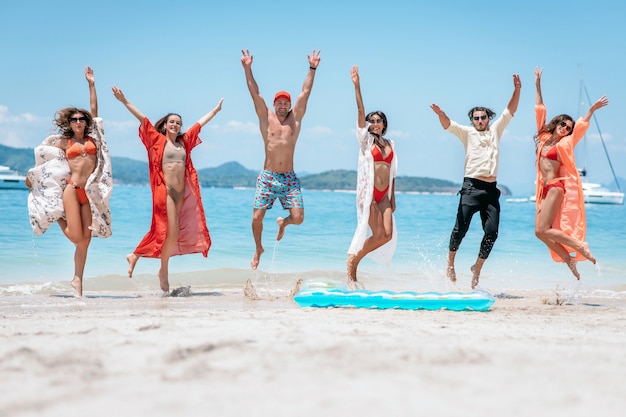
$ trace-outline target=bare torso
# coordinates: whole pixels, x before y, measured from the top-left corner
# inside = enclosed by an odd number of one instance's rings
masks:
[[[173,154],[168,157],[164,156],[162,164],[162,168],[165,182],[168,186],[173,188],[177,191],[181,191],[184,189],[185,165],[185,155],[184,146],[182,142],[178,141],[173,142],[168,139],[168,143],[166,143],[165,153]],[[171,148],[168,153],[168,147]]]
[[[273,172],[286,172],[294,170],[293,161],[296,144],[300,129],[300,125],[296,120],[291,110],[282,122],[279,119],[274,113],[269,112],[266,127],[261,126],[264,142],[266,158],[264,164],[264,169]]]
[[[545,185],[550,181],[558,177],[561,164],[560,160],[555,160],[549,159],[546,155],[554,145],[544,145],[541,151],[541,155],[539,157],[539,168]]]
[[[82,154],[84,155],[80,155],[68,160],[68,164],[71,172],[71,180],[76,186],[84,188],[90,175],[94,172],[97,164],[97,159],[96,155],[91,155],[87,153]],[[67,152],[68,139],[66,138],[59,143],[58,147]],[[73,143],[78,143],[82,147],[84,146],[82,141],[79,141],[73,138]]]
[[[386,189],[389,185],[389,181],[391,166],[391,164],[383,161],[374,162],[374,184],[375,188],[382,191]],[[391,146],[388,142],[385,147],[381,150],[383,158],[385,158],[393,151]],[[377,146],[375,143],[373,146]]]

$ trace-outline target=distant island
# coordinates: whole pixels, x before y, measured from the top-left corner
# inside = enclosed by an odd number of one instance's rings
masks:
[[[254,188],[259,171],[246,168],[236,161],[225,163],[217,167],[197,169],[201,187],[232,188],[237,187]],[[356,190],[357,172],[352,170],[332,170],[316,174],[300,174],[303,189],[320,190]],[[457,193],[462,185],[446,180],[424,177],[397,176],[396,181],[396,192],[443,193]],[[147,162],[121,157],[111,157],[115,184],[148,184],[149,182]],[[0,145],[0,165],[8,166],[24,174],[34,166],[33,148],[16,148]],[[504,195],[511,195],[510,189],[499,184],[498,187]]]

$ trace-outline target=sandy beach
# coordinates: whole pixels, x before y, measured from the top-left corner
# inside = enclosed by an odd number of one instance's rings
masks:
[[[249,300],[239,290],[196,292],[192,297],[162,298],[149,294],[107,293],[79,299],[39,295],[4,297],[0,312],[0,416],[108,416],[112,415],[179,416],[327,416],[352,415],[507,416],[621,416],[626,405],[626,390],[622,383],[626,360],[626,298],[622,287],[615,298],[580,297],[569,302],[555,291],[523,291],[499,294],[490,312],[469,312],[299,308],[291,299]]]

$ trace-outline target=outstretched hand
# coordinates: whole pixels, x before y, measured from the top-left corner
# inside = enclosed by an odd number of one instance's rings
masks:
[[[118,100],[123,103],[124,103],[127,101],[122,91],[122,90],[115,86],[113,86],[112,89],[113,94],[117,100]]]
[[[246,49],[245,51],[243,50],[242,49],[242,54],[241,61],[244,68],[251,67],[253,60],[253,56],[248,52],[250,51]]]
[[[359,85],[360,83],[360,79],[357,65],[353,65],[351,69],[351,76],[352,80],[355,85]]]
[[[445,114],[443,110],[437,105],[433,103],[430,107],[438,116],[442,116]]]
[[[609,104],[609,100],[607,96],[605,95],[604,95],[594,103],[590,109],[592,112],[597,110],[608,105]]]
[[[90,66],[86,66],[84,70],[85,77],[89,84],[91,84],[95,83],[95,77],[92,69]]]
[[[319,53],[320,55],[321,50],[317,50],[317,52],[314,48],[311,55],[307,55],[308,60],[311,68],[316,68],[318,67],[320,62],[320,58]]]
[[[542,67],[541,69],[537,67],[536,66],[534,72],[536,81],[540,81],[542,75],[543,69]]]
[[[521,89],[521,85],[522,87],[520,76],[517,74],[513,74],[513,78],[514,86],[515,89]]]
[[[216,105],[215,109],[214,109],[216,113],[220,111],[221,111],[222,107],[222,104],[224,100],[224,98],[221,98],[217,105]]]

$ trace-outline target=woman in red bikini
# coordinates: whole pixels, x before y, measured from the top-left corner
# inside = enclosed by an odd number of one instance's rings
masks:
[[[180,115],[171,113],[161,118],[153,126],[149,119],[127,100],[119,88],[112,86],[113,95],[140,121],[139,136],[148,152],[150,181],[153,199],[153,208],[151,228],[133,252],[126,257],[129,265],[128,276],[132,279],[132,274],[139,257],[161,258],[161,266],[158,275],[163,295],[169,295],[169,272],[168,267],[170,257],[185,254],[202,253],[206,258],[211,244],[210,236],[206,223],[197,174],[191,159],[191,150],[202,142],[199,136],[202,127],[206,124],[221,110],[223,99],[221,99],[215,108],[203,116],[184,133],[182,131],[182,120]]]
[[[590,107],[586,115],[575,122],[569,115],[563,114],[556,116],[546,125],[546,109],[542,98],[540,81],[543,69],[535,68],[536,100],[535,110],[538,133],[535,137],[537,156],[536,203],[535,235],[549,248],[552,258],[558,262],[564,262],[579,281],[580,275],[576,267],[576,262],[586,259],[595,264],[596,260],[592,255],[586,242],[586,222],[582,187],[574,156],[574,147],[583,137],[589,126],[590,120],[594,112],[608,104],[608,99],[604,95]]]
[[[360,80],[357,66],[352,66],[351,75],[355,90],[357,109],[357,137],[360,149],[358,167],[357,190],[357,227],[348,252],[347,269],[348,283],[351,288],[357,288],[357,269],[360,262],[365,256],[369,256],[377,262],[388,266],[395,250],[397,236],[393,214],[395,210],[395,179],[397,167],[393,141],[383,137],[387,129],[387,119],[384,113],[380,111],[375,111],[365,115],[364,107],[360,87]]]
[[[56,221],[66,236],[76,247],[74,257],[75,270],[71,285],[79,298],[83,294],[83,276],[88,250],[92,236],[108,238],[111,234],[111,216],[108,202],[112,188],[111,165],[102,125],[102,119],[98,117],[98,108],[94,74],[90,67],[85,67],[85,76],[89,86],[91,111],[74,107],[64,108],[56,112],[54,121],[59,133],[48,137],[35,151],[37,166],[30,170],[26,182],[31,189],[28,202],[31,224],[36,235],[43,233],[52,222]]]

